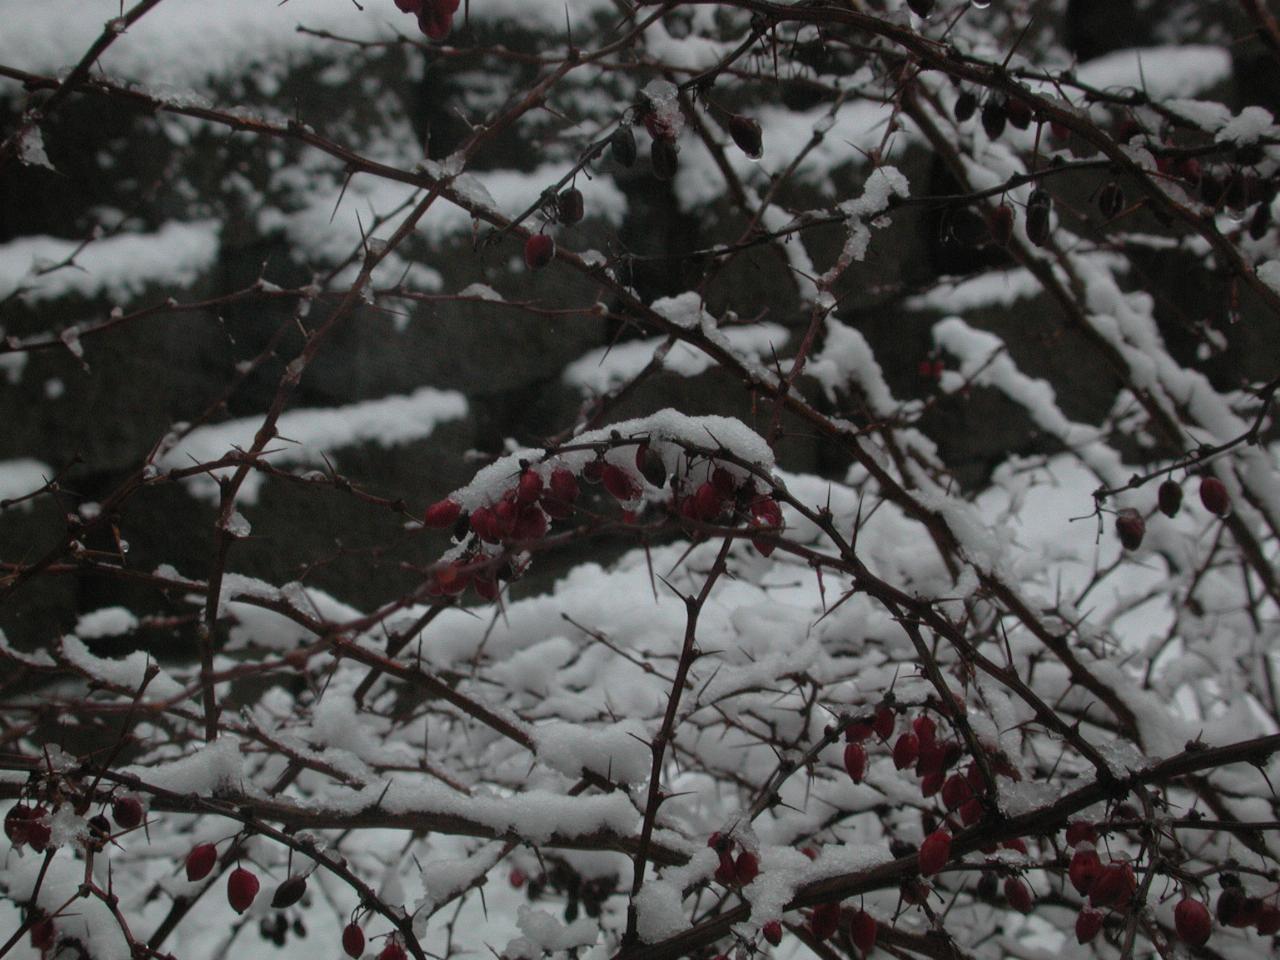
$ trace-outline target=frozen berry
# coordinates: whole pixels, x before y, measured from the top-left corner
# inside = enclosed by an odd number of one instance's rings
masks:
[[[757,856],[750,851],[743,851],[738,857],[735,863],[735,878],[738,885],[748,885],[755,879],[759,872],[759,861]]]

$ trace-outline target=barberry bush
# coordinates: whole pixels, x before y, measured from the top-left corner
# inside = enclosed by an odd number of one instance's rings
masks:
[[[1266,957],[1280,931],[1280,576],[1280,436],[1280,243],[1273,220],[1280,177],[1280,24],[1266,3],[1037,0],[574,0],[216,0],[0,1],[0,351],[8,408],[0,458],[0,786],[4,815],[0,956],[212,960],[229,956],[700,958]]]

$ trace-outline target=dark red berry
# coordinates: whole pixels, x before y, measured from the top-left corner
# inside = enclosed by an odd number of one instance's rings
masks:
[[[899,737],[894,746],[893,753],[893,759],[895,766],[898,770],[906,769],[915,763],[919,753],[919,741],[917,736],[910,732],[905,732]]]
[[[365,949],[365,937],[362,929],[354,920],[344,928],[342,935],[342,944],[344,952],[353,960],[359,960]]]
[[[678,146],[673,142],[664,138],[655,138],[651,145],[651,164],[654,175],[660,180],[672,180],[678,168]]]
[[[766,922],[762,927],[762,935],[767,942],[774,946],[780,945],[782,937],[782,927],[781,922],[775,919]]]
[[[1259,912],[1255,924],[1255,929],[1260,935],[1270,936],[1280,932],[1280,906],[1274,900],[1264,903]]]
[[[952,840],[951,835],[945,830],[938,829],[928,835],[922,843],[919,852],[919,868],[922,875],[931,876],[939,872],[949,859]]]
[[[983,105],[981,116],[983,128],[989,138],[993,140],[998,138],[1004,130],[1006,124],[1007,116],[1004,101],[1000,98],[991,95]]]
[[[640,486],[632,476],[620,467],[612,463],[605,463],[601,473],[601,479],[607,491],[619,501],[625,502],[637,499],[642,492]]]
[[[135,796],[124,796],[116,799],[112,805],[112,816],[117,825],[124,829],[133,829],[142,823],[144,812],[141,802]]]
[[[946,778],[941,789],[941,795],[944,805],[948,811],[956,810],[968,801],[972,795],[972,790],[967,780],[962,774],[956,773]]]
[[[1066,841],[1069,846],[1075,846],[1085,843],[1097,843],[1097,834],[1093,825],[1087,821],[1074,820],[1069,823],[1066,830]]]
[[[1133,551],[1140,547],[1145,535],[1145,519],[1135,510],[1128,507],[1119,511],[1116,517],[1115,524],[1116,530],[1122,545],[1126,550]]]
[[[958,96],[955,102],[953,111],[956,120],[961,123],[966,122],[973,117],[977,109],[977,97],[971,92],[965,91]]]
[[[757,856],[750,851],[742,851],[735,862],[735,878],[738,885],[748,885],[755,879],[759,872],[759,861]]]
[[[1013,127],[1020,130],[1026,130],[1030,125],[1033,118],[1033,112],[1031,106],[1024,101],[1016,98],[1011,98],[1006,101],[1005,107],[1008,120]]]
[[[228,875],[227,894],[229,903],[237,913],[243,913],[253,902],[259,890],[260,884],[258,878],[251,872],[241,867],[238,867]]]
[[[557,198],[557,212],[560,223],[567,225],[573,225],[583,220],[585,209],[583,193],[575,187],[569,187],[560,193]]]
[[[297,875],[288,878],[279,885],[273,894],[271,906],[276,909],[284,909],[297,903],[302,898],[306,891],[306,876]]]
[[[850,937],[855,945],[864,955],[870,953],[873,949],[877,938],[878,928],[877,922],[873,916],[864,910],[857,910],[850,919]]]
[[[1182,485],[1171,479],[1163,482],[1158,489],[1158,506],[1162,513],[1171,518],[1176,516],[1180,509],[1183,497]]]
[[[544,268],[553,260],[555,253],[555,243],[553,238],[547,234],[539,233],[530,235],[525,244],[524,251],[524,260],[528,269],[537,270]]]
[[[1085,908],[1078,915],[1075,926],[1075,932],[1078,943],[1084,944],[1093,940],[1102,928],[1104,917],[1102,913],[1096,910]]]
[[[419,12],[423,4],[423,0],[394,0],[395,4],[402,12],[415,14]]]
[[[1029,914],[1033,906],[1033,897],[1029,887],[1020,879],[1016,877],[1009,877],[1005,880],[1004,889],[1006,899],[1011,906],[1020,913]]]
[[[1043,246],[1048,240],[1050,231],[1051,198],[1045,191],[1038,189],[1033,191],[1028,201],[1026,211],[1026,230],[1029,241],[1037,247]]]
[[[931,797],[939,792],[942,786],[944,778],[942,771],[926,774],[921,780],[920,787],[922,797],[927,798]]]
[[[523,504],[529,504],[535,502],[541,494],[543,489],[543,480],[539,473],[531,469],[527,469],[520,476],[516,490],[516,500]]]
[[[861,783],[865,775],[867,760],[866,750],[861,743],[854,742],[846,745],[844,752],[844,766],[852,782],[856,784]]]
[[[1175,928],[1180,939],[1187,944],[1194,946],[1203,946],[1208,940],[1212,931],[1212,920],[1208,909],[1200,900],[1188,897],[1183,899],[1175,906],[1174,913]]]
[[[187,879],[193,882],[201,880],[207,877],[217,863],[217,851],[215,845],[211,843],[202,843],[193,848],[186,857],[185,868]]]
[[[730,117],[728,123],[729,132],[736,145],[750,158],[757,159],[762,155],[762,129],[758,121],[745,115],[735,114]]]
[[[618,127],[610,138],[610,149],[614,160],[620,165],[628,168],[634,165],[637,157],[637,146],[635,138],[630,126],[623,125]]]
[[[30,942],[33,947],[43,952],[48,951],[54,946],[56,931],[52,919],[46,917],[33,925],[30,929]]]
[[[920,746],[934,742],[936,735],[936,723],[929,717],[925,715],[916,718],[913,722],[913,729],[919,741]]]
[[[1000,246],[1007,246],[1012,239],[1014,220],[1014,213],[1011,206],[1002,203],[991,211],[987,218],[988,228],[992,241]]]
[[[1199,491],[1199,496],[1204,507],[1211,512],[1219,516],[1224,516],[1230,511],[1230,496],[1225,485],[1221,480],[1212,476],[1207,476],[1202,479]]]
[[[1103,868],[1095,879],[1089,895],[1091,905],[1098,907],[1124,907],[1129,901],[1136,888],[1136,878],[1132,865],[1122,862],[1112,862]]]
[[[1076,891],[1082,896],[1089,894],[1103,869],[1100,858],[1096,851],[1090,848],[1085,848],[1076,851],[1071,859],[1068,870],[1069,879]]]
[[[877,710],[873,723],[874,730],[878,738],[883,742],[887,742],[893,733],[896,725],[896,715],[892,708],[882,705]]]
[[[839,929],[840,907],[839,903],[825,903],[815,906],[810,915],[808,925],[811,934],[819,941],[826,940],[833,936]]]
[[[907,0],[907,4],[910,10],[917,16],[923,19],[928,18],[933,11],[935,0]]]
[[[378,955],[378,960],[407,960],[407,954],[405,949],[399,941],[393,938],[388,940],[383,948]]]

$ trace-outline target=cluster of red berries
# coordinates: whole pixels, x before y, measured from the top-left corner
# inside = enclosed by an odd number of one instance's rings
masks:
[[[1117,534],[1124,549],[1132,551],[1139,548],[1145,536],[1146,524],[1144,517],[1134,508],[1123,508],[1117,512],[1115,523]],[[1230,495],[1224,483],[1216,477],[1208,475],[1201,479],[1199,495],[1202,504],[1209,512],[1224,518],[1231,510]],[[1175,517],[1180,511],[1183,500],[1182,486],[1176,481],[1169,478],[1160,485],[1157,495],[1158,509],[1169,518]]]
[[[1268,898],[1249,895],[1242,886],[1237,876],[1232,873],[1223,873],[1220,878],[1222,889],[1215,906],[1215,914],[1220,925],[1242,929],[1252,927],[1261,935],[1274,935],[1280,931],[1280,904],[1275,893]],[[1175,909],[1175,924],[1179,915]],[[1208,920],[1206,909],[1206,927]]]
[[[4,825],[5,834],[15,848],[30,846],[33,851],[39,853],[45,850],[51,838],[51,829],[47,819],[49,810],[42,806],[31,806],[20,803],[15,805],[5,814]]]
[[[760,869],[758,856],[750,850],[742,849],[735,858],[734,851],[739,845],[735,838],[717,832],[708,837],[707,845],[718,853],[719,862],[713,879],[727,887],[737,887],[749,885],[758,875]]]
[[[1127,910],[1137,887],[1136,875],[1132,864],[1127,861],[1113,858],[1104,864],[1096,848],[1097,835],[1093,825],[1083,821],[1073,821],[1067,827],[1066,842],[1074,851],[1068,866],[1068,879],[1077,892],[1088,899],[1088,904],[1078,915],[1074,931],[1080,944],[1091,942],[1102,928],[1105,918],[1104,911],[1111,910],[1122,913]]]
[[[495,500],[466,514],[458,501],[449,497],[429,505],[424,515],[424,526],[435,529],[453,529],[456,540],[471,539],[463,554],[435,574],[430,590],[435,595],[458,595],[471,585],[482,598],[492,601],[499,591],[491,562],[483,555],[482,544],[502,544],[539,539],[547,533],[551,521],[572,518],[580,492],[577,476],[565,466],[555,466],[547,475],[525,462],[515,482]],[[750,481],[742,481],[725,467],[713,465],[704,481],[688,490],[673,482],[672,509],[677,516],[692,522],[736,522],[741,519],[763,532],[784,526],[780,504],[771,496],[759,493]],[[634,455],[635,472],[601,456],[586,463],[580,472],[584,481],[600,485],[626,509],[623,517],[632,518],[631,509],[640,499],[644,490],[640,477],[661,488],[668,480],[662,457],[646,442],[640,442]],[[769,556],[777,545],[765,536],[754,536],[751,542],[762,555]]]
[[[403,12],[417,15],[418,28],[430,39],[438,41],[443,40],[451,30],[453,17],[460,5],[460,0],[395,0],[396,6]]]

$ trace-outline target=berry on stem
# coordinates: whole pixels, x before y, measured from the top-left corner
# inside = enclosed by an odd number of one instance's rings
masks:
[[[861,783],[865,775],[867,763],[867,753],[861,743],[854,742],[846,745],[843,758],[845,770],[854,784]]]
[[[530,235],[525,244],[524,251],[524,260],[528,268],[532,270],[539,270],[545,267],[553,260],[555,253],[555,243],[553,238],[547,234],[539,233]]]
[[[1212,919],[1208,909],[1200,900],[1188,897],[1183,899],[1175,906],[1174,913],[1175,928],[1180,939],[1191,946],[1203,946],[1208,940],[1212,931]]]
[[[919,868],[922,875],[931,876],[939,872],[949,859],[952,840],[951,835],[945,830],[939,829],[929,834],[922,843],[919,852]]]
[[[762,935],[769,944],[776,946],[780,944],[782,937],[782,927],[781,922],[775,919],[766,922],[761,929]]]
[[[357,960],[362,956],[365,946],[365,938],[362,928],[352,920],[344,929],[342,933],[342,946],[345,953],[353,960]]]
[[[1204,507],[1212,513],[1219,516],[1224,516],[1230,511],[1230,496],[1225,485],[1221,480],[1212,476],[1206,476],[1202,480],[1199,490],[1199,496]]]
[[[112,805],[112,816],[118,826],[124,829],[133,829],[140,825],[143,820],[144,812],[142,804],[138,798],[133,796],[124,796],[116,798]]]
[[[217,861],[217,851],[215,845],[211,843],[204,843],[196,846],[188,854],[185,861],[185,870],[188,881],[194,882],[204,879],[211,872]]]
[[[260,885],[258,878],[250,871],[242,867],[238,867],[228,875],[227,894],[228,902],[237,913],[243,913],[250,907],[257,895]]]

